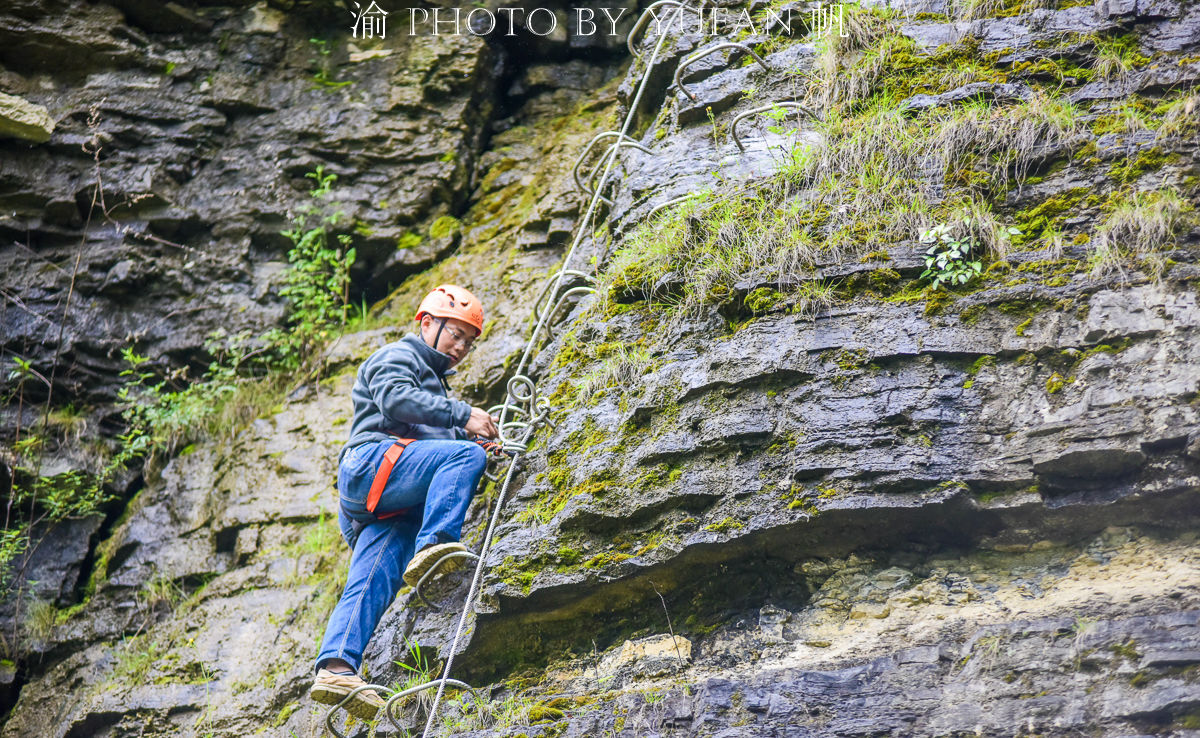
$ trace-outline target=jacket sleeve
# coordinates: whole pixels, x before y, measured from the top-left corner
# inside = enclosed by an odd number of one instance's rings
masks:
[[[373,357],[362,367],[362,380],[375,404],[386,419],[394,423],[416,423],[438,427],[457,428],[465,426],[470,416],[471,408],[467,403],[430,392],[419,385],[418,359],[405,351],[392,350]]]

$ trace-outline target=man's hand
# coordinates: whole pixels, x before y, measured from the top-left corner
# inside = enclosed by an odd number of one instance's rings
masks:
[[[464,428],[466,432],[487,438],[496,438],[499,434],[496,422],[497,419],[487,413],[484,409],[477,407],[472,407],[470,417]]]

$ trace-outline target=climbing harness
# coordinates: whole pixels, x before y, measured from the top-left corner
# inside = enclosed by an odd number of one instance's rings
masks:
[[[390,695],[383,711],[398,731],[403,732],[393,711],[399,701],[410,695],[437,687],[421,738],[429,738],[446,688],[473,691],[467,684],[449,678],[464,630],[478,595],[487,555],[516,470],[536,429],[543,424],[553,427],[548,399],[539,396],[535,380],[530,376],[532,359],[546,338],[554,340],[553,324],[570,299],[595,292],[595,276],[568,266],[593,221],[600,203],[613,204],[603,193],[623,147],[632,147],[646,153],[652,153],[628,134],[650,79],[650,73],[669,35],[661,32],[655,44],[620,130],[598,133],[583,150],[571,171],[575,184],[591,198],[560,269],[548,277],[533,306],[533,327],[512,377],[507,381],[505,401],[487,410],[491,415],[499,414],[499,440],[503,449],[512,456],[501,480],[487,472],[486,477],[500,485],[479,553],[455,552],[442,557],[421,577],[414,589],[419,599],[435,610],[442,609],[426,598],[421,587],[445,561],[457,557],[476,561],[476,565],[440,678]],[[685,9],[702,14],[701,9],[677,0],[657,0],[645,9],[626,38],[630,52],[641,61],[643,56],[635,47],[634,38],[645,29],[656,8],[667,5],[673,8],[666,24],[675,23]],[[725,48],[739,48],[750,54],[764,69],[772,70],[755,52],[743,44],[725,41],[690,55],[681,62],[674,75],[674,84],[694,102],[697,98],[679,81],[682,70],[699,59]],[[334,714],[359,692],[368,689],[387,694],[388,688],[378,685],[362,685],[327,712],[325,726],[338,738],[346,738],[333,724]],[[580,174],[580,167],[597,142],[606,138],[616,138],[585,177]],[[698,195],[691,193],[653,208],[650,218],[666,207],[686,201]]]
[[[373,479],[365,505],[366,512],[374,513],[394,466],[404,450],[416,439],[397,437],[396,441],[386,450],[380,466]],[[407,513],[410,508],[403,509],[375,515],[380,520]]]

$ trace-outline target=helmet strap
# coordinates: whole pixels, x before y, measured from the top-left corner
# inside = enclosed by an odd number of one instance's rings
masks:
[[[438,330],[435,336],[432,346],[437,351],[437,346],[440,340],[440,337],[448,319],[447,317],[442,317],[440,321]]]

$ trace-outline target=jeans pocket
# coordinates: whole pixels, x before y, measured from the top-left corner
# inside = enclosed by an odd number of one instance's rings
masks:
[[[368,442],[356,446],[348,450],[338,470],[338,490],[340,499],[348,503],[360,505],[364,504],[374,475],[374,453],[380,442]]]
[[[365,442],[357,445],[349,449],[346,453],[343,459],[343,466],[352,469],[356,469],[364,464],[371,456],[373,451],[376,447],[378,442]]]

